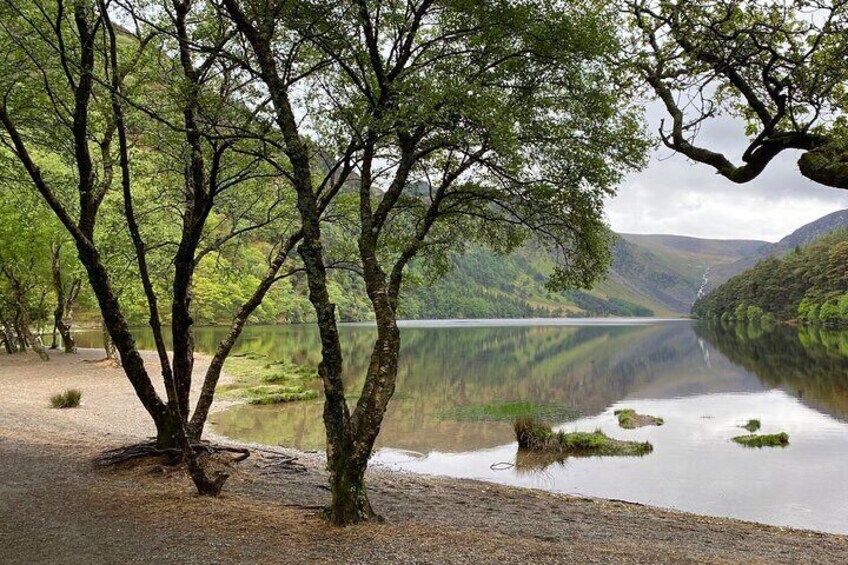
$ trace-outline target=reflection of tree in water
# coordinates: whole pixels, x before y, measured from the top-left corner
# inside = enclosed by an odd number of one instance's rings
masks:
[[[783,326],[763,327],[738,324],[707,323],[696,326],[695,332],[718,348],[720,352],[733,362],[754,374],[766,385],[782,389],[802,400],[806,405],[844,421],[848,421],[848,331],[813,327],[791,328]]]
[[[611,404],[649,384],[661,389],[703,361],[696,337],[689,327],[676,324],[643,326],[427,328],[404,328],[398,387],[379,440],[380,445],[425,452],[435,449],[446,451],[463,451],[512,442],[512,422],[464,421],[450,417],[451,409],[460,405],[521,401],[572,407],[587,415],[600,413]],[[270,408],[238,407],[214,416],[218,431],[255,441],[284,444],[307,448],[320,448],[324,442],[321,420],[322,403],[318,401]],[[309,361],[317,363],[318,349],[317,334],[285,330],[277,333],[274,351],[261,349],[268,342],[266,337],[248,335],[248,349],[267,353],[276,358],[295,359],[307,352]],[[347,387],[354,392],[360,388],[373,338],[373,328],[344,326],[341,340],[348,353],[345,369]]]

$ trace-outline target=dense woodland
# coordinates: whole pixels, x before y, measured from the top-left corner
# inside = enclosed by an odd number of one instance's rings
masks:
[[[753,268],[732,278],[712,292],[695,303],[693,312],[697,317],[751,322],[798,320],[805,323],[820,323],[826,325],[848,325],[848,230],[839,229],[804,247],[797,248],[780,258],[770,257],[760,262]]]

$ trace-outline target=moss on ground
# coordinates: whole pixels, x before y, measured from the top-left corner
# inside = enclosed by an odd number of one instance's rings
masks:
[[[752,434],[760,429],[761,425],[760,420],[756,419],[749,419],[746,424],[740,427],[746,430]]]
[[[546,452],[564,456],[640,456],[652,452],[653,446],[648,442],[638,442],[617,440],[606,436],[599,428],[592,432],[555,432],[549,427],[530,418],[520,418],[515,421],[514,427],[519,448],[528,450]]]
[[[264,405],[315,399],[318,395],[319,384],[316,370],[310,367],[297,365],[284,361],[270,361],[260,354],[249,353],[230,356],[225,364],[224,371],[236,378],[234,383],[217,387],[223,398],[243,400],[249,404]]]
[[[464,421],[514,421],[521,418],[530,418],[536,420],[560,423],[576,419],[581,416],[580,412],[564,406],[553,404],[536,403],[527,401],[510,401],[508,402],[499,402],[456,406],[440,414],[439,418],[443,420]]]
[[[617,415],[619,426],[625,429],[632,429],[649,425],[660,426],[664,424],[664,420],[658,417],[647,415],[638,414],[632,409],[620,409],[614,411],[614,415]]]
[[[786,447],[789,443],[789,438],[788,434],[782,432],[777,434],[768,434],[758,435],[754,434],[734,437],[733,441],[741,445],[749,447],[755,447],[759,448],[764,447]]]

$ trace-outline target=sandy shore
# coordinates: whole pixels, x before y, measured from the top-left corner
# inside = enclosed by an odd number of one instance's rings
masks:
[[[90,461],[102,450],[152,436],[153,427],[121,371],[95,363],[101,351],[85,350],[76,356],[56,353],[48,364],[28,355],[0,355],[0,549],[0,563],[582,563],[844,563],[848,558],[848,538],[688,514],[626,503],[573,497],[464,480],[432,478],[375,469],[368,475],[373,504],[388,522],[338,530],[321,523],[319,510],[329,497],[320,457],[298,453],[305,471],[291,474],[277,472],[268,457],[258,452],[237,468],[219,499],[198,498],[183,473],[151,463],[113,471],[95,468]],[[83,404],[75,410],[49,409],[49,396],[70,387],[83,390]],[[156,374],[153,354],[144,357]]]

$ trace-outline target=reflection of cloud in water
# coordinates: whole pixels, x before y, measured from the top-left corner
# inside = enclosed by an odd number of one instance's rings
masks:
[[[804,527],[848,534],[844,517],[848,509],[848,464],[843,454],[848,450],[848,425],[811,409],[780,390],[749,394],[713,394],[673,399],[627,400],[598,415],[567,424],[569,430],[592,430],[599,427],[612,438],[652,442],[655,451],[643,457],[608,457],[568,458],[564,464],[556,463],[531,471],[534,461],[516,459],[517,445],[513,442],[495,448],[457,453],[430,452],[424,459],[394,458],[391,450],[381,450],[374,459],[395,468],[422,473],[489,480],[495,482],[587,496],[619,499],[713,515],[728,516],[787,526]],[[783,449],[747,449],[732,442],[730,438],[744,432],[738,427],[754,416],[762,421],[762,433],[788,432],[791,444]],[[623,405],[665,418],[665,426],[626,430],[619,429],[612,411]],[[514,469],[497,471],[490,468],[497,461],[517,461]]]

